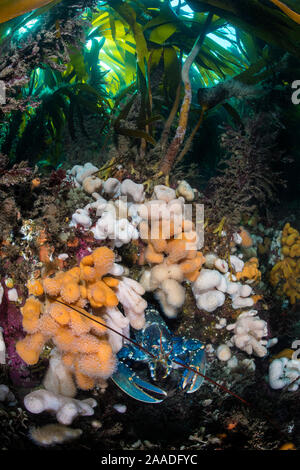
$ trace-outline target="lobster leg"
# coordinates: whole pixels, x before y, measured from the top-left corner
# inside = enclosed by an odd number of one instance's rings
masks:
[[[199,389],[203,382],[204,378],[188,369],[186,369],[183,375],[180,385],[182,389],[186,391],[186,393],[194,393]],[[204,347],[202,350],[202,348],[192,352],[190,356],[191,360],[189,364],[189,367],[205,375],[206,363]]]

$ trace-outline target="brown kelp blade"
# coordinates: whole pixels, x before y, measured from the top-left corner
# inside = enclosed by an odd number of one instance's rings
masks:
[[[62,0],[4,0],[0,0],[0,23],[3,23],[17,17],[29,12],[35,9],[43,7],[51,3],[56,4]]]
[[[291,9],[285,4],[282,2],[278,0],[270,0],[270,1],[285,13],[290,18],[297,23],[300,24],[300,14],[297,13]]]

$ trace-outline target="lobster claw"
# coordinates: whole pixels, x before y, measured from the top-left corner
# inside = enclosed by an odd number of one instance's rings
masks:
[[[135,399],[147,403],[151,403],[153,404],[162,402],[167,395],[165,391],[153,385],[142,380],[123,362],[119,362],[117,371],[112,377],[113,382],[122,390],[130,396]],[[156,398],[147,393],[144,390],[164,396],[162,399]]]
[[[187,393],[194,393],[199,389],[202,384],[204,377],[195,373],[188,369],[186,369],[184,373],[180,384],[182,389]],[[201,373],[201,374],[205,374],[206,366],[206,362],[205,353],[204,349],[199,349],[194,352],[191,357],[191,361],[189,365],[192,369]]]

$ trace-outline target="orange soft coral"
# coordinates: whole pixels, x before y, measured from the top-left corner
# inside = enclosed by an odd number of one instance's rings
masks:
[[[97,308],[98,308],[102,307],[105,303],[106,296],[105,292],[103,288],[103,282],[99,281],[98,281],[94,283],[88,288],[88,289],[87,293],[89,301],[92,307]]]
[[[91,354],[79,355],[76,364],[77,370],[91,377],[96,378],[98,377],[107,378],[112,375],[115,369],[115,364],[116,364],[113,352],[111,347],[106,341],[101,341],[99,345],[96,353]]]
[[[145,251],[145,260],[150,264],[158,264],[162,263],[164,259],[164,255],[161,253],[157,253],[154,248],[152,244],[153,243],[149,243]]]
[[[257,258],[253,257],[248,261],[245,264],[242,271],[235,274],[238,281],[241,280],[247,280],[251,283],[260,281],[261,277],[261,273],[258,268],[259,264],[259,262]]]
[[[39,330],[45,337],[45,338],[49,339],[56,335],[56,333],[59,327],[59,325],[48,313],[42,315],[39,321],[39,325],[38,326]]]
[[[77,368],[79,367],[75,367],[75,376],[76,382],[79,388],[83,390],[89,390],[95,387],[95,380],[91,377],[80,372],[81,371]]]
[[[156,253],[163,253],[166,249],[167,245],[167,241],[170,237],[170,228],[168,224],[167,229],[168,230],[164,229],[164,228],[161,221],[157,222],[152,228],[151,226],[151,231],[150,235],[151,237],[149,241],[152,245]]]
[[[29,295],[33,295],[38,297],[42,295],[43,295],[44,291],[42,283],[38,280],[30,280],[29,282],[28,280],[27,286]]]
[[[94,281],[96,278],[97,274],[96,269],[90,266],[85,266],[85,265],[81,263],[81,278],[86,281]]]
[[[178,264],[187,280],[195,281],[205,260],[201,252],[197,252],[197,235],[195,231],[193,222],[189,220],[183,220],[179,223],[169,220],[161,220],[154,231],[151,224],[151,229],[145,221],[141,221],[140,230],[142,229],[142,240],[148,244],[143,254],[144,261],[152,265],[166,263],[169,265]],[[157,235],[157,239],[153,238],[153,233]],[[152,232],[152,238],[148,235]],[[139,264],[144,264],[141,260]]]
[[[64,302],[71,304],[74,303],[79,299],[80,295],[80,289],[78,283],[74,282],[76,281],[71,280],[67,279],[63,281],[62,286],[60,292],[60,294]]]
[[[62,283],[62,276],[58,276],[58,275],[53,278],[50,278],[50,277],[43,280],[43,285],[45,292],[49,295],[54,297],[58,295],[60,292],[61,287]]]
[[[28,335],[17,343],[17,351],[24,361],[31,365],[37,363],[44,344],[48,341],[57,347],[63,358],[64,363],[75,376],[76,381],[79,387],[85,390],[92,388],[96,383],[98,379],[107,379],[115,370],[115,358],[108,340],[104,317],[105,311],[98,310],[102,307],[117,307],[118,299],[113,289],[118,287],[119,280],[107,275],[113,266],[115,258],[113,251],[105,247],[101,247],[81,260],[80,265],[65,272],[59,272],[53,277],[44,278],[43,284],[39,281],[32,281],[28,284],[29,292],[39,298],[45,291],[45,300],[43,305],[36,297],[30,296],[22,309],[23,321],[23,326]],[[97,316],[82,309],[89,301],[91,308],[96,308],[101,324],[96,323]],[[76,312],[69,305],[76,307]]]
[[[283,230],[281,242],[282,246],[282,252],[284,256],[288,256],[292,258],[295,258],[300,257],[300,236],[298,231],[292,227],[291,227],[289,223],[287,223],[284,228]]]
[[[39,322],[39,318],[41,311],[42,303],[37,300],[33,297],[29,297],[26,301],[23,308],[21,310],[23,317],[23,326],[24,330],[28,333],[34,333],[38,328]]]
[[[96,269],[98,276],[103,277],[106,273],[107,275],[113,266],[115,257],[113,251],[106,247],[100,247],[95,250],[92,255],[94,267]]]
[[[244,227],[240,227],[240,231],[239,234],[242,240],[241,245],[241,246],[245,248],[249,248],[253,245],[253,241],[250,234]]]
[[[200,270],[202,266],[205,262],[205,258],[201,252],[197,252],[196,257],[192,259],[187,259],[178,264],[186,279],[187,279],[193,282],[196,280],[199,274]]]
[[[167,246],[165,251],[168,256],[166,260],[167,264],[175,264],[187,257],[186,242],[185,240],[177,239],[173,239],[168,242]]]
[[[197,251],[198,236],[195,230],[195,226],[191,220],[186,220],[179,216],[176,218],[168,218],[160,220],[155,220],[150,222],[142,221],[140,225],[140,230],[142,227],[142,239],[147,246],[142,255],[139,264],[143,264],[143,260],[152,266],[151,270],[146,270],[142,276],[140,281],[145,290],[150,292],[155,292],[155,296],[159,301],[164,312],[168,317],[173,318],[177,315],[185,300],[185,289],[181,284],[185,279],[191,282],[195,282],[199,275],[201,268],[205,261],[203,254]],[[153,230],[152,223],[157,230]],[[157,239],[153,238],[155,233]]]
[[[117,287],[119,283],[119,280],[115,278],[107,276],[103,278],[103,283],[104,281],[106,285],[110,287]]]
[[[163,239],[156,239],[158,240],[153,239],[152,238],[151,243],[156,253],[162,253],[166,250],[167,246],[167,241]]]
[[[63,305],[59,303],[54,302],[49,308],[49,312],[51,316],[58,324],[63,326],[68,324],[70,320],[70,309],[68,309],[68,307]]]
[[[20,357],[29,365],[33,365],[37,363],[41,352],[45,342],[45,337],[39,332],[27,335],[24,339],[17,342],[16,346],[16,350]]]

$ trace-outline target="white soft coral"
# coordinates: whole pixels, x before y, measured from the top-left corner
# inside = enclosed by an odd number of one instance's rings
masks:
[[[46,390],[66,396],[70,397],[74,397],[76,394],[76,387],[70,371],[63,363],[61,355],[55,347],[51,352],[50,356],[49,365],[47,372],[43,381],[43,384]]]
[[[254,306],[254,301],[250,295],[252,292],[252,287],[236,282],[236,278],[228,272],[224,274],[214,269],[202,269],[198,277],[192,286],[192,289],[198,308],[211,313],[224,304],[225,300],[225,293],[229,294],[232,300],[232,307],[235,309],[250,307]]]
[[[155,297],[160,303],[162,309],[166,316],[170,318],[175,318],[177,315],[185,300],[185,288],[180,284],[183,280],[183,274],[178,264],[174,264],[168,265],[166,262],[153,267],[151,270],[146,270],[141,277],[140,282],[146,291],[151,292],[155,292]]]
[[[120,247],[128,243],[132,240],[138,239],[139,233],[137,229],[125,218],[120,218],[117,216],[126,210],[127,213],[127,206],[122,201],[117,204],[105,201],[101,198],[95,202],[87,205],[84,209],[77,209],[75,213],[73,214],[70,226],[76,226],[80,225],[92,232],[96,240],[104,240],[108,239],[113,240],[116,247]],[[91,229],[92,222],[88,211],[93,208],[96,209],[96,214],[99,218],[94,226]]]
[[[283,358],[279,358],[272,361],[269,367],[269,384],[272,389],[281,389],[288,385],[288,391],[294,391],[298,390],[300,383],[300,361],[295,359],[290,360],[284,356]]]
[[[129,336],[129,319],[123,315],[119,309],[115,307],[106,308],[106,313],[104,317],[107,326],[111,328],[117,332],[117,333],[109,329],[107,332],[109,339],[110,344],[114,353],[118,353],[123,346],[123,337],[120,335]]]
[[[134,280],[127,277],[122,277],[118,284],[116,291],[117,298],[122,305],[126,316],[129,320],[131,326],[136,329],[140,329],[144,327],[145,321],[144,313],[147,306],[147,302],[141,296],[146,292],[142,285],[138,282]]]
[[[67,425],[71,424],[77,416],[90,416],[94,414],[93,408],[97,406],[97,402],[92,397],[84,400],[79,400],[61,395],[47,390],[40,389],[32,392],[25,396],[24,401],[25,408],[30,412],[36,414],[46,411],[55,413],[58,422]]]
[[[233,330],[234,334],[231,341],[235,346],[250,355],[254,354],[259,357],[264,357],[267,353],[267,348],[268,340],[262,339],[268,335],[267,323],[258,317],[256,309],[241,313],[235,323],[227,326],[227,330],[231,331]]]

